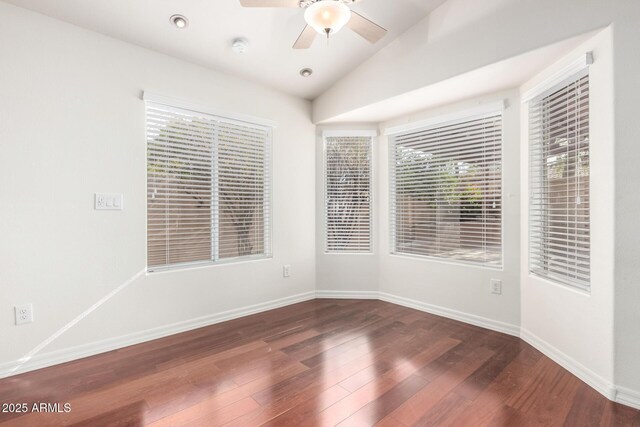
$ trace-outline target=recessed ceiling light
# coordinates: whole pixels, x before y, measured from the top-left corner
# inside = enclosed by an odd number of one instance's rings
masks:
[[[240,54],[247,52],[249,45],[249,43],[247,39],[240,37],[239,38],[235,38],[232,42],[231,48],[235,53]]]
[[[303,77],[308,77],[312,75],[313,74],[313,70],[309,68],[304,68],[300,70],[300,75]]]
[[[182,15],[177,14],[172,16],[171,15],[170,21],[173,25],[179,29],[183,29],[187,27],[189,23],[188,19],[186,17]]]

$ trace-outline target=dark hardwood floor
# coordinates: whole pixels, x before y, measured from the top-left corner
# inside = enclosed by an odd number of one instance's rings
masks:
[[[413,425],[462,426],[520,426],[531,425],[558,426],[640,426],[640,412],[611,402],[520,339],[392,304],[370,300],[323,300],[310,301],[161,339],[61,365],[0,380],[0,401],[4,403],[27,403],[30,409],[34,402],[71,404],[70,413],[0,413],[0,424],[22,426],[71,425],[100,426],[104,425],[203,426],[227,425],[326,426],[409,426]]]

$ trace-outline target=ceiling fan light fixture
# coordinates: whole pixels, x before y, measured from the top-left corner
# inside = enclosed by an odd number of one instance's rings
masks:
[[[319,33],[328,36],[337,32],[341,29],[349,22],[351,15],[351,10],[341,0],[319,0],[306,8],[304,16],[306,22]]]

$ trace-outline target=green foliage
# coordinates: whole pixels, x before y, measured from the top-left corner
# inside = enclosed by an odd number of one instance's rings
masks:
[[[461,210],[465,217],[481,213],[483,200],[483,192],[478,183],[482,182],[483,164],[476,164],[453,160],[449,157],[441,157],[434,153],[427,153],[414,149],[398,146],[396,150],[396,170],[397,192],[398,196],[421,202],[429,208],[438,208],[447,211]]]

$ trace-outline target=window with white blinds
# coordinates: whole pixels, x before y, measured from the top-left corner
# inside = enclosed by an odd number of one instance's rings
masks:
[[[502,112],[494,112],[403,132],[390,136],[390,210],[391,252],[397,254],[409,254],[493,266],[502,266]]]
[[[567,83],[530,101],[529,106],[530,167],[529,186],[530,197],[529,212],[529,272],[556,282],[586,289],[590,286],[590,243],[589,154],[589,79],[586,70]]]
[[[372,177],[372,137],[364,136],[327,136],[325,140],[324,160],[325,182],[325,249],[328,253],[351,252],[372,252],[372,203],[371,199]]]
[[[147,236],[148,268],[152,270],[173,266],[183,266],[229,259],[266,256],[270,255],[270,192],[270,128],[150,102],[146,102],[147,159]]]

